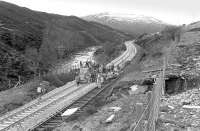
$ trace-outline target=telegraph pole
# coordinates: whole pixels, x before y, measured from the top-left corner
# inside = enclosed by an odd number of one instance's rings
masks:
[[[162,95],[165,95],[165,76],[166,68],[167,60],[167,56],[165,56],[163,60],[163,66],[162,79],[162,83],[163,81],[162,86]]]

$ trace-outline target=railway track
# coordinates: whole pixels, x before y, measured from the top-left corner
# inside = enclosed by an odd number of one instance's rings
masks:
[[[62,122],[61,117],[58,115],[67,109],[67,107],[70,108],[77,106],[79,106],[79,110],[74,114],[80,113],[84,107],[90,103],[94,98],[99,96],[102,92],[110,88],[107,88],[109,86],[104,86],[104,87],[100,89],[95,87],[97,87],[96,83],[81,85],[78,88],[74,82],[70,82],[63,86],[54,90],[53,91],[46,94],[40,98],[33,101],[15,110],[8,113],[1,117],[0,118],[0,131],[20,131],[45,129],[45,124],[51,127],[52,127],[56,124],[59,124],[55,122]],[[127,61],[131,60],[134,56],[136,52],[136,50],[132,42],[128,42],[124,44],[126,44],[127,50],[119,57],[113,61],[111,63],[115,66],[120,65],[122,68],[126,61]],[[52,121],[52,120],[56,120],[57,121]],[[47,123],[51,123],[52,124],[47,124]]]
[[[53,117],[49,119],[49,120],[42,124],[38,127],[33,130],[36,131],[43,131],[48,130],[48,131],[52,130],[57,127],[58,127],[65,121],[69,121],[72,119],[79,117],[80,115],[81,114],[86,111],[88,106],[92,105],[94,100],[99,98],[101,99],[106,97],[101,96],[105,94],[105,92],[110,92],[112,91],[112,87],[110,87],[112,84],[116,82],[119,78],[117,78],[113,80],[112,81],[105,85],[101,88],[95,88],[88,93],[84,96],[83,96],[78,100],[68,107]],[[129,50],[122,54],[120,58],[120,59],[115,60],[114,62],[120,65],[121,64],[126,60],[132,59],[132,54],[129,52],[135,52],[135,50],[131,49],[128,47]],[[64,117],[64,120],[63,117],[60,115],[63,113],[68,109],[72,109],[74,108],[78,108],[78,109],[74,114],[67,117]],[[130,45],[128,43],[127,46],[129,46]],[[108,63],[107,67],[109,65]]]
[[[119,78],[117,78],[113,80],[108,84],[106,84],[101,88],[96,88],[92,90],[84,96],[82,97],[78,100],[56,115],[48,120],[44,123],[39,126],[32,131],[46,131],[46,130],[50,131],[56,128],[57,127],[61,126],[62,123],[68,121],[72,120],[77,118],[86,111],[87,111],[88,108],[90,108],[90,106],[94,106],[95,100],[104,99],[109,95],[106,95],[105,97],[105,92],[110,92],[112,91],[112,87],[110,87],[112,84],[116,82]],[[73,114],[69,116],[62,117],[61,114],[65,112],[68,109],[72,109],[74,108],[78,108],[78,110]]]
[[[120,65],[118,66],[122,66],[123,63],[126,59],[128,61],[132,59],[136,53],[136,48],[132,48],[133,45],[128,42],[129,43],[125,43],[127,50],[121,55],[117,58],[112,61],[108,64],[106,65],[109,66],[113,64],[115,66]],[[129,53],[132,52],[134,53]]]
[[[59,95],[56,95],[50,98],[43,100],[40,101],[40,99],[37,104],[31,105],[31,106],[20,111],[15,114],[13,114],[7,118],[4,119],[0,122],[7,126],[3,130],[15,131],[16,129],[20,131],[28,130],[37,126],[41,123],[45,122],[47,120],[55,114],[61,110],[66,106],[68,106],[74,102],[75,100],[79,99],[79,96],[87,94],[89,91],[95,87],[97,86],[94,83],[89,86],[87,85],[82,85],[78,87],[74,86],[71,86],[69,87],[65,90],[61,91]],[[82,92],[77,92],[78,90]],[[23,123],[23,127],[22,125]]]

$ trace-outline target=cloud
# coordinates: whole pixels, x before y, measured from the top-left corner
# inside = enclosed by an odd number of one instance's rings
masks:
[[[105,12],[128,13],[136,14],[140,14],[154,17],[162,20],[169,23],[176,24],[180,24],[193,22],[199,19],[200,19],[200,13],[199,15],[200,10],[199,6],[200,4],[199,0],[5,0],[9,2],[10,2],[36,10],[52,13],[55,13],[65,15],[72,15],[81,16],[98,13]]]

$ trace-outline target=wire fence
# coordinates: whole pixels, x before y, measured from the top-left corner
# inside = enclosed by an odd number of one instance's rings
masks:
[[[155,131],[156,129],[156,122],[158,118],[160,103],[161,98],[165,83],[164,82],[164,76],[162,72],[159,77],[160,78],[156,78],[155,81],[153,88],[153,90],[147,94],[148,103],[147,105],[141,114],[139,118],[136,123],[132,124],[135,126],[131,126],[129,131]],[[141,110],[141,108],[136,108],[136,112],[137,110]],[[136,106],[141,106],[139,105],[138,105]]]

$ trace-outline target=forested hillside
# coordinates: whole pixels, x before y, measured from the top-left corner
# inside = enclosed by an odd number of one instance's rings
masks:
[[[53,66],[57,61],[65,58],[70,55],[74,52],[87,47],[97,45],[103,45],[104,43],[121,44],[125,40],[130,38],[130,37],[121,32],[114,30],[111,28],[97,23],[85,21],[77,17],[73,16],[64,16],[53,14],[49,14],[42,12],[38,12],[30,10],[26,8],[0,1],[0,57],[0,79],[1,85],[0,90],[6,89],[13,86],[19,80],[19,76],[22,81],[26,81],[30,79],[39,74],[47,72],[49,68]]]

